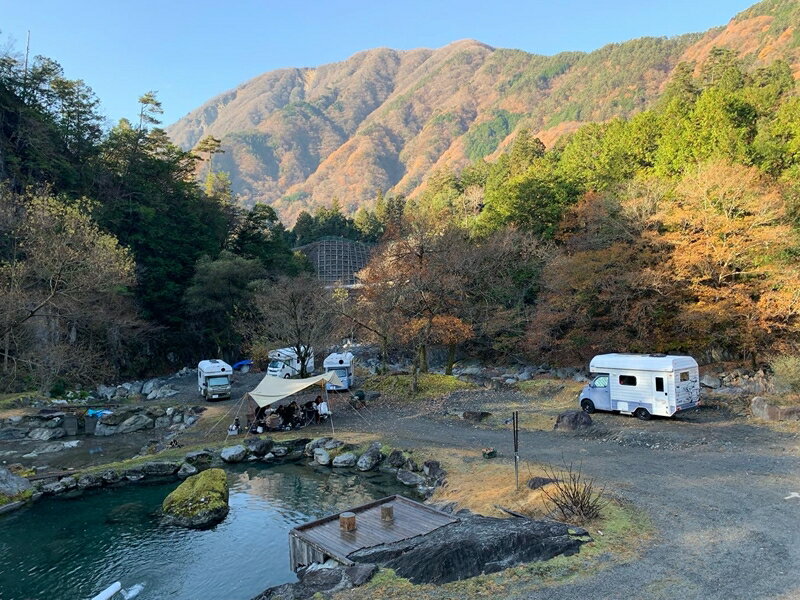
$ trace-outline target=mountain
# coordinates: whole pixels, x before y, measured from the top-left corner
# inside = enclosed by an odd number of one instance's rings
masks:
[[[481,157],[493,158],[523,126],[535,132],[548,145],[587,122],[626,117],[651,105],[658,97],[676,64],[689,60],[700,66],[714,46],[732,48],[750,65],[766,64],[780,57],[789,61],[797,78],[800,74],[800,6],[795,0],[766,0],[735,16],[726,27],[670,38],[644,38],[606,46],[591,53],[567,52],[548,57],[516,50],[494,48],[474,40],[462,40],[438,49],[399,51],[383,48],[364,51],[345,61],[313,68],[281,69],[264,74],[212,99],[166,129],[176,144],[188,149],[208,134],[222,139],[223,154],[214,156],[214,169],[230,172],[234,189],[248,205],[260,200],[273,205],[285,221],[292,223],[300,211],[329,205],[335,196],[348,211],[373,202],[378,191],[412,196],[436,167],[458,167]]]

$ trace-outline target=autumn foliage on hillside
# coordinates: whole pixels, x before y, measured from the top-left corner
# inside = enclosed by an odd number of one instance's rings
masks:
[[[715,48],[697,76],[693,65],[679,66],[658,107],[629,119],[587,125],[548,152],[523,130],[495,163],[476,162],[459,173],[439,173],[431,177],[423,195],[408,206],[421,219],[449,218],[478,241],[504,230],[527,232],[550,246],[536,283],[519,348],[536,358],[559,363],[581,363],[602,351],[689,352],[700,357],[762,358],[773,351],[791,351],[800,341],[800,240],[798,228],[798,187],[800,112],[794,82],[787,65],[779,61],[757,69],[746,69],[733,52]]]

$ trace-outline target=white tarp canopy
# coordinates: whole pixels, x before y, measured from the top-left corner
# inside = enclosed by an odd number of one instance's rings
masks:
[[[342,386],[342,382],[334,372],[330,371],[318,376],[301,379],[285,379],[268,375],[260,382],[256,388],[249,392],[250,398],[261,408],[267,407],[287,397],[314,385],[320,385],[324,387],[327,382],[338,386]]]

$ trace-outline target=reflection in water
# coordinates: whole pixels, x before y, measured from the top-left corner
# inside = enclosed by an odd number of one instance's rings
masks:
[[[288,563],[287,531],[300,523],[393,493],[408,493],[390,477],[376,474],[340,473],[292,465],[252,467],[229,473],[231,513],[222,524],[209,531],[191,531],[160,525],[158,514],[161,502],[177,483],[97,490],[72,500],[44,500],[27,509],[0,518],[0,597],[4,600],[25,600],[35,598],[51,600],[89,598],[118,579],[127,590],[140,586],[139,600],[171,599],[182,600],[247,600],[269,586],[295,580]]]

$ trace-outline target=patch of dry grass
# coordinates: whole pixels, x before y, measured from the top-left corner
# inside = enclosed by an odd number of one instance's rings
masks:
[[[518,383],[516,387],[527,399],[494,404],[493,415],[482,421],[482,425],[494,428],[510,428],[504,422],[514,410],[520,411],[520,428],[524,430],[552,430],[555,421],[558,414],[567,410],[575,410],[579,408],[577,395],[585,384],[568,380],[541,378]]]
[[[370,377],[363,381],[363,389],[371,391],[379,391],[383,395],[391,399],[411,401],[439,397],[454,391],[470,389],[475,389],[475,385],[460,380],[453,376],[427,373],[421,373],[418,377],[418,389],[416,393],[411,393],[412,375],[377,375]]]

